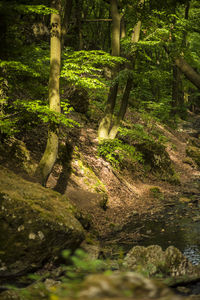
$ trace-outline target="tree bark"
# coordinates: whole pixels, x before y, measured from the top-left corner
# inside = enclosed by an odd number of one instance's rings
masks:
[[[119,56],[120,54],[120,25],[121,17],[118,11],[118,7],[117,0],[110,0],[111,9],[112,25],[112,38],[111,42],[112,50],[112,55],[115,56]]]
[[[104,116],[101,121],[99,125],[98,132],[98,137],[100,140],[109,138],[109,132],[111,124],[113,117],[113,113],[116,101],[118,89],[118,82],[115,82],[113,86],[111,86],[109,92],[105,111]],[[110,5],[112,21],[111,43],[112,51],[112,55],[115,56],[119,56],[120,54],[120,23],[121,17],[118,11],[118,9],[117,0],[110,0]],[[114,73],[115,74],[116,73],[116,69]]]
[[[173,67],[173,75],[172,92],[172,114],[175,115],[176,113],[177,108],[182,106],[184,103],[184,94],[182,84],[181,76],[181,72],[179,68],[175,65]]]
[[[126,85],[121,102],[121,104],[119,112],[117,117],[109,133],[109,139],[113,139],[116,137],[120,124],[120,123],[124,118],[128,105],[129,97],[131,90],[133,82],[133,78],[131,74],[130,76],[129,74]]]
[[[62,48],[63,48],[65,44],[65,40],[69,26],[71,13],[72,9],[72,6],[73,0],[66,0],[65,5],[64,12],[64,16],[62,24],[62,36],[61,34],[62,38],[61,40]]]
[[[190,80],[199,90],[200,88],[200,76],[186,61],[181,57],[177,58],[176,57],[175,62],[176,66],[178,67],[188,80]]]
[[[52,13],[51,16],[51,27],[50,50],[50,64],[49,87],[49,105],[51,111],[60,112],[60,104],[59,81],[60,74],[61,54],[61,21],[60,14]],[[58,147],[58,129],[54,130],[51,128],[49,128],[48,135],[47,143],[45,151],[39,163],[36,173],[41,184],[45,186],[48,178],[53,167],[57,157]],[[61,12],[61,0],[52,0],[51,7]]]
[[[98,132],[98,138],[101,139],[108,139],[109,137],[109,132],[113,116],[114,108],[115,106],[118,89],[118,83],[115,83],[110,89],[107,102],[104,116],[101,121],[99,125]]]
[[[82,15],[82,11],[83,1],[81,0],[77,0],[75,1],[76,5],[76,16],[77,28],[78,44],[78,50],[82,50],[83,48],[83,39],[82,26],[81,21],[82,17],[81,13]]]
[[[116,137],[118,130],[120,126],[120,123],[124,118],[128,105],[129,97],[133,83],[133,77],[131,72],[128,76],[126,86],[124,90],[123,96],[121,102],[121,104],[119,112],[111,129],[110,130],[108,137],[109,139],[113,139]],[[136,43],[139,41],[141,28],[141,21],[139,20],[135,26],[134,25],[132,36],[132,43]],[[130,68],[134,69],[135,65],[136,58],[136,54],[135,52],[132,58],[132,63]],[[139,3],[139,5],[143,5],[144,1],[145,0],[141,0]]]

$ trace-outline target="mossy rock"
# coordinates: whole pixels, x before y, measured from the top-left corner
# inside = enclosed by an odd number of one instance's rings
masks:
[[[60,254],[63,249],[76,249],[84,238],[84,232],[82,226],[74,216],[72,207],[69,203],[67,197],[62,197],[57,193],[51,190],[46,189],[36,183],[32,183],[24,180],[7,169],[0,167],[0,277],[13,276],[25,273],[37,268],[41,267],[44,261],[56,259]]]
[[[187,146],[186,150],[186,154],[193,159],[198,166],[199,168],[200,166],[200,148],[197,148],[199,147],[188,145],[190,146]]]
[[[157,275],[165,277],[172,276],[181,276],[189,274],[195,274],[195,272],[199,272],[199,269],[192,265],[187,259],[176,247],[172,246],[168,247],[164,252],[161,247],[157,245],[152,245],[147,247],[140,246],[136,246],[131,249],[127,254],[124,259],[124,263],[123,264],[126,269],[133,271],[137,271],[143,274],[150,276],[157,276]]]
[[[10,136],[2,145],[0,142],[0,164],[1,162],[5,163],[6,161],[7,165],[9,165],[23,171],[24,172],[30,175],[32,175],[33,174],[35,170],[37,165],[35,161],[32,159],[30,151],[27,148],[24,142],[15,138],[11,137]]]
[[[189,140],[189,145],[194,146],[198,148],[200,148],[200,139],[199,138],[191,137]]]
[[[54,291],[55,299],[60,300],[67,300],[78,299],[82,300],[97,299],[107,300],[110,299],[116,300],[135,299],[142,300],[140,299],[175,300],[180,300],[180,298],[173,294],[174,293],[170,290],[163,284],[157,281],[146,278],[139,274],[132,272],[117,272],[119,271],[106,274],[92,274],[86,277],[84,281],[76,285],[76,294],[73,290],[70,294],[69,298],[62,295],[64,294]],[[67,286],[65,288],[69,289]]]
[[[81,88],[77,88],[71,87],[69,93],[68,98],[72,107],[73,107],[76,112],[83,113],[83,114],[87,113],[89,104],[89,97],[88,93],[85,89]]]
[[[160,143],[153,141],[147,141],[136,145],[135,146],[138,151],[142,153],[145,167],[148,172],[152,172],[156,175],[162,177],[160,178],[165,179],[169,176],[175,175],[174,174],[174,172],[170,158],[166,150],[165,146]]]

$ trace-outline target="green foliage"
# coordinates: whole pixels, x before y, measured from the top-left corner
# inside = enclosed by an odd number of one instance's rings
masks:
[[[88,89],[97,89],[106,87],[106,82],[103,76],[103,67],[107,67],[112,68],[119,64],[125,63],[126,59],[119,57],[115,57],[103,51],[98,50],[86,51],[85,50],[79,51],[74,51],[71,49],[66,48],[63,55],[63,66],[61,72],[61,77],[65,78],[68,82],[72,83],[77,86]]]
[[[40,76],[39,73],[35,72],[35,70],[34,70],[27,65],[24,64],[19,61],[4,61],[0,60],[0,68],[6,68],[8,70],[14,71],[18,74],[22,74],[24,72],[28,73],[32,76],[34,77],[38,77]]]
[[[50,125],[53,128],[55,128],[62,124],[63,125],[67,127],[71,127],[78,126],[79,124],[71,119],[70,119],[65,116],[73,110],[69,105],[67,102],[62,101],[61,106],[63,110],[64,114],[60,113],[50,110],[49,106],[40,100],[28,101],[27,102],[19,100],[14,101],[14,106],[19,110],[24,113],[25,112],[30,113],[29,119],[31,116],[33,119],[35,114],[35,119],[36,121],[38,117],[42,122],[42,123],[46,123]],[[38,122],[37,120],[36,123]]]
[[[142,162],[142,156],[140,152],[136,151],[135,147],[125,143],[118,139],[107,139],[100,143],[98,147],[98,155],[104,158],[109,162],[116,168],[120,167],[118,166],[123,166],[124,161],[130,159],[132,163],[133,162],[138,162],[136,161]]]
[[[134,124],[131,128],[121,127],[119,129],[120,136],[123,138],[126,137],[128,138],[130,143],[133,142],[136,144],[147,143],[154,143],[155,141],[159,143],[166,143],[167,141],[166,137],[162,135],[159,131],[154,128],[153,124],[152,123],[153,121],[152,118],[150,124],[147,123],[145,127],[141,124]]]
[[[64,282],[71,282],[76,283],[82,281],[87,274],[91,273],[95,273],[99,272],[102,268],[103,267],[103,263],[101,260],[95,259],[94,260],[89,258],[88,254],[86,253],[81,249],[77,249],[73,255],[72,256],[70,250],[64,250],[62,253],[63,257],[65,258],[67,262],[67,266],[64,266],[65,272],[65,276],[63,279]]]
[[[57,10],[51,8],[44,5],[30,5],[20,4],[16,4],[16,1],[10,1],[8,2],[4,1],[0,1],[0,10],[11,10],[15,11],[19,13],[31,14],[48,15],[52,13],[58,13]]]
[[[170,116],[171,110],[171,99],[167,98],[169,99],[161,99],[161,101],[157,103],[158,102],[150,101],[146,101],[142,103],[148,112],[159,121],[170,124],[169,123]],[[142,105],[141,108],[140,110],[142,110]]]
[[[14,135],[15,133],[19,132],[19,128],[18,130],[16,124],[17,120],[14,119],[14,120],[7,118],[7,116],[2,117],[1,115],[0,120],[0,133],[3,134],[10,136]]]
[[[164,200],[164,196],[162,192],[159,187],[152,187],[149,189],[150,195],[151,196],[156,199],[163,200]]]

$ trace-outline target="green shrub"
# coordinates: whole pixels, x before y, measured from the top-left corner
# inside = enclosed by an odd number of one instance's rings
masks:
[[[100,143],[98,147],[98,155],[110,162],[113,167],[117,168],[120,166],[122,166],[124,161],[128,159],[132,162],[138,162],[136,161],[142,162],[143,160],[142,155],[140,152],[136,151],[135,147],[125,143],[118,139],[107,139]]]

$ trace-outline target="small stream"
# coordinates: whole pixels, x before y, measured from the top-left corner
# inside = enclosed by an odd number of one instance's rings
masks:
[[[200,264],[200,201],[190,204],[176,202],[170,206],[161,214],[156,215],[152,218],[141,216],[133,216],[125,226],[121,230],[114,233],[105,241],[105,245],[115,245],[115,240],[118,240],[122,234],[122,237],[117,244],[118,249],[120,245],[122,252],[127,253],[131,248],[137,245],[143,246],[156,245],[161,246],[163,250],[172,245],[179,249],[188,259],[194,266]],[[130,238],[127,243],[127,236],[134,236],[134,232],[138,232],[140,233],[140,237],[137,241]]]
[[[149,221],[145,220],[142,225],[142,220],[140,220],[140,225],[143,226],[140,232],[142,235],[142,240],[137,244],[145,246],[156,244],[161,246],[163,250],[172,245],[178,248],[189,260],[192,264],[197,265],[200,263],[200,209],[198,205],[194,205],[193,207],[188,206],[188,204],[179,204],[176,206],[171,208],[162,215],[159,216],[154,220]],[[134,228],[132,223],[130,219],[130,222],[122,229],[126,232],[131,232],[132,228]]]

